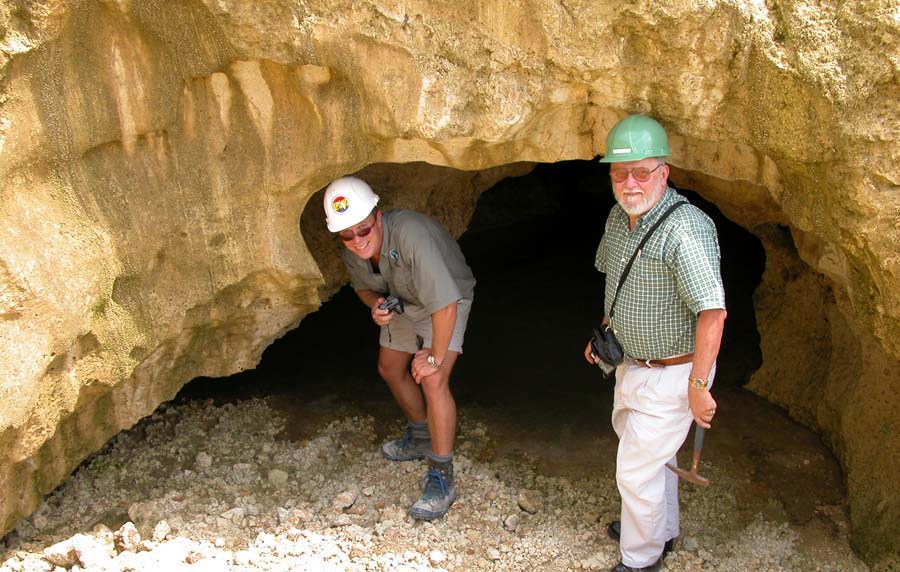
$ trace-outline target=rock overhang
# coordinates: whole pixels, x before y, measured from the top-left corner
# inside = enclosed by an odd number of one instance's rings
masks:
[[[412,1],[323,3],[313,8],[293,2],[167,4],[99,1],[67,6],[36,4],[29,11],[0,10],[5,25],[0,163],[3,178],[0,334],[6,348],[0,427],[5,463],[0,482],[8,500],[0,511],[6,529],[92,450],[169,398],[190,378],[253,368],[265,346],[316,308],[336,284],[334,268],[315,258],[296,230],[308,198],[331,179],[375,163],[426,163],[486,174],[459,178],[455,187],[460,207],[435,213],[460,233],[479,193],[511,163],[587,159],[605,151],[604,136],[615,120],[632,111],[653,114],[671,132],[673,180],[695,189],[763,241],[770,263],[757,301],[766,363],[750,385],[828,436],[845,465],[859,546],[868,555],[888,553],[900,527],[900,502],[887,480],[864,467],[873,458],[881,471],[896,475],[896,455],[882,458],[881,450],[900,451],[893,396],[900,348],[897,188],[900,177],[898,54],[900,24],[884,3],[687,3],[609,6],[593,3],[463,2],[448,6]],[[829,322],[816,327],[819,339],[850,352],[794,381],[786,359],[820,359],[815,348],[786,328],[794,314],[779,298],[801,302],[805,296],[820,296]],[[428,208],[426,196],[410,188],[405,205]],[[825,378],[820,392],[792,391],[811,380]],[[780,340],[766,346],[766,327]],[[875,380],[862,388],[853,376]]]

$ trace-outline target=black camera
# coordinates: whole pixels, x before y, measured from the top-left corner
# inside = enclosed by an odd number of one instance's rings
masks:
[[[621,347],[608,324],[603,324],[600,329],[594,328],[591,340],[591,356],[601,360],[597,363],[603,373],[604,378],[610,377],[616,368],[616,363],[621,363],[624,356],[622,352]],[[619,362],[615,362],[618,357]]]
[[[395,312],[398,314],[404,314],[404,306],[402,300],[395,296],[388,296],[381,304],[377,307],[382,310],[386,310],[389,312]]]

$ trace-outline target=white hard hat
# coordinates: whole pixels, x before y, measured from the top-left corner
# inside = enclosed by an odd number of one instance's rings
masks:
[[[335,180],[327,187],[324,197],[324,207],[328,231],[333,232],[338,232],[362,222],[372,211],[378,203],[379,198],[367,183],[357,177],[347,176]]]

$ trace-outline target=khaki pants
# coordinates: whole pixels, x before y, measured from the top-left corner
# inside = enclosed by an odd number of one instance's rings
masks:
[[[624,565],[638,568],[652,565],[661,556],[665,542],[679,535],[678,478],[664,466],[668,463],[677,464],[676,454],[684,442],[693,421],[688,402],[688,380],[692,363],[648,369],[628,359],[617,369],[612,424],[620,440],[617,455],[616,478],[622,501],[620,549]],[[715,365],[709,377],[711,384],[715,373]]]

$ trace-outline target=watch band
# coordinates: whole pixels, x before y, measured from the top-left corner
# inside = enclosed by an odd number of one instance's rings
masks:
[[[438,363],[436,360],[435,356],[433,354],[429,354],[426,358],[426,363],[436,369],[440,369],[442,365],[442,363]]]

